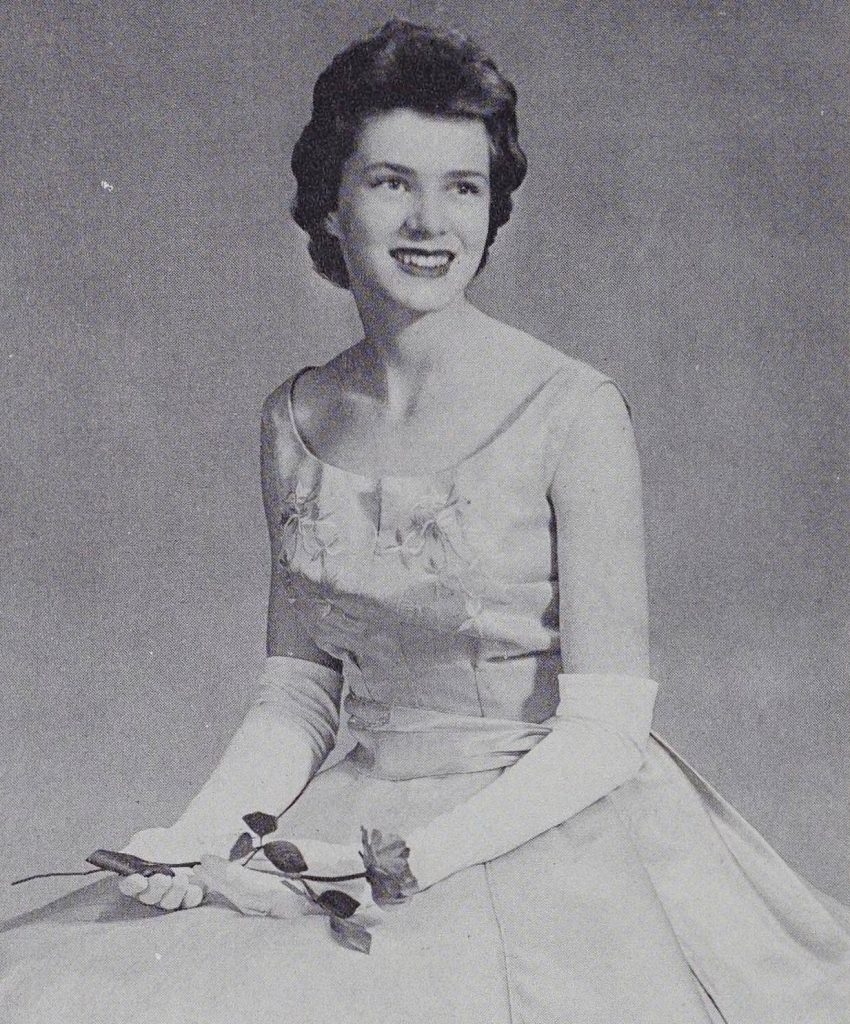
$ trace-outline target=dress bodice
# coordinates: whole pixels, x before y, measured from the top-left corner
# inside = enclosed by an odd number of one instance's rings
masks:
[[[328,465],[305,447],[290,412],[291,381],[266,406],[264,462],[276,552],[289,584],[281,591],[318,645],[344,662],[354,749],[308,778],[327,755],[340,682],[337,672],[309,673],[309,685],[275,688],[258,703],[203,792],[220,819],[228,791],[261,744],[273,743],[267,793],[277,792],[277,760],[311,755],[295,784],[284,762],[279,837],[350,845],[366,825],[392,865],[405,857],[423,890],[385,915],[364,918],[375,933],[369,959],[330,944],[325,915],[312,913],[264,922],[215,904],[189,914],[130,911],[111,897],[75,894],[15,921],[0,955],[0,1018],[27,1024],[141,1024],[177,1019],[223,1024],[248,1016],[263,1020],[291,1006],[301,1024],[459,1021],[475,1024],[554,1024],[561,1021],[763,1024],[850,1024],[850,913],[807,885],[679,755],[648,730],[653,681],[593,669],[621,639],[635,587],[618,606],[618,565],[638,562],[630,534],[640,520],[631,433],[620,398],[599,374],[569,360],[479,449],[439,474],[371,479]]]
[[[456,464],[434,474],[369,478],[327,463],[310,450],[299,433],[292,406],[292,377],[282,386],[277,469],[283,482],[278,552],[292,602],[318,646],[343,662],[346,680],[361,714],[385,715],[390,707],[419,708],[452,714],[540,723],[554,714],[558,699],[557,675],[561,671],[556,526],[549,491],[555,467],[577,417],[607,377],[579,362],[565,357],[562,365],[490,438]]]
[[[87,889],[13,922],[0,957],[0,1019],[39,1024],[149,1024],[167,1019],[221,1024],[249,1015],[260,1020],[291,1006],[302,1023],[462,1020],[471,1024],[676,1021],[677,1024],[850,1024],[850,912],[808,886],[677,753],[656,736],[643,741],[654,682],[631,675],[592,674],[626,615],[616,605],[618,564],[629,562],[627,524],[637,520],[630,433],[605,377],[569,360],[477,451],[443,472],[377,481],[328,465],[305,447],[288,407],[291,381],[271,400],[264,468],[273,493],[272,534],[288,582],[285,592],[309,634],[326,651],[343,661],[356,747],[310,779],[280,818],[280,837],[351,844],[364,825],[398,851],[396,836],[410,845],[408,864],[424,890],[376,920],[370,959],[328,943],[327,919],[318,913],[263,922],[216,904],[190,914],[149,912],[141,920],[113,897],[86,897]],[[282,684],[271,711],[249,718],[205,791],[216,812],[243,762],[260,744],[282,735],[317,766],[330,748],[311,734],[339,694],[339,674],[288,693]],[[278,747],[268,765],[274,793]]]

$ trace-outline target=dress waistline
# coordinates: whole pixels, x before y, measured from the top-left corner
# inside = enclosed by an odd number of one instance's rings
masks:
[[[347,758],[360,770],[381,778],[399,780],[479,772],[510,767],[551,731],[551,722],[537,723],[454,714],[426,708],[382,704],[348,693],[344,706],[349,715],[348,726],[358,745]]]

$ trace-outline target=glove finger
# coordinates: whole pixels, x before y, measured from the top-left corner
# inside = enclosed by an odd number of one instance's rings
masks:
[[[188,888],[189,882],[188,878],[184,875],[178,874],[172,881],[171,887],[161,898],[158,903],[159,907],[164,910],[171,911],[176,910],[181,907],[183,899]]]
[[[300,917],[309,912],[313,905],[308,900],[281,885],[281,891],[272,896],[269,907],[269,913],[271,917],[284,919],[289,918]]]
[[[199,865],[194,868],[194,876],[212,891],[223,896],[244,914],[268,915],[272,898],[278,894],[281,888],[279,876],[274,872],[256,871],[215,856],[203,855]]]
[[[120,877],[118,881],[118,887],[122,894],[129,897],[137,897],[148,888],[148,879],[138,873],[133,875]]]
[[[150,877],[148,888],[136,898],[141,902],[147,905],[156,905],[170,889],[173,882],[173,877],[162,874],[156,874]]]
[[[192,909],[200,905],[203,901],[205,895],[205,891],[201,886],[194,883],[190,883],[184,896],[181,905],[183,909]]]

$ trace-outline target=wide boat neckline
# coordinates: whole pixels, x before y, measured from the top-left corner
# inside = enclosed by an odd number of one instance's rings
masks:
[[[465,465],[481,455],[507,434],[522,418],[566,368],[560,367],[534,391],[523,399],[521,403],[473,450],[458,461],[436,469],[415,473],[396,472],[371,475],[348,469],[323,459],[307,444],[298,427],[294,409],[294,387],[300,377],[309,370],[317,368],[314,364],[302,368],[290,378],[286,391],[288,419],[293,436],[303,453],[323,468],[352,478],[377,484],[383,481],[402,481],[425,480],[453,474]]]

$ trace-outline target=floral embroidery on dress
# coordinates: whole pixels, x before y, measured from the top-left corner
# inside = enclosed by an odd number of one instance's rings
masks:
[[[460,501],[453,482],[447,493],[441,494],[433,491],[423,496],[412,505],[407,515],[407,524],[396,529],[396,543],[383,546],[381,553],[398,553],[406,567],[419,570],[429,575],[440,576],[445,574],[452,563],[469,561],[459,550],[457,540],[463,528]]]
[[[505,588],[482,567],[480,555],[469,546],[464,515],[466,502],[458,494],[454,480],[447,488],[430,490],[412,503],[395,533],[395,543],[385,544],[376,551],[379,555],[397,554],[405,567],[417,573],[421,582],[408,587],[408,593],[418,595],[416,600],[404,603],[409,614],[417,618],[428,609],[432,612],[447,601],[457,609],[456,632],[481,635],[482,618],[486,615],[485,597],[492,602],[503,603]],[[428,579],[433,586],[423,591],[421,583]]]
[[[320,565],[318,579],[314,580],[295,570],[285,557],[281,557],[279,561],[287,603],[291,605],[303,605],[310,608],[314,618],[318,621],[325,619],[336,607],[333,597],[337,587],[337,576],[328,568],[323,559]]]
[[[464,513],[467,502],[458,493],[454,480],[413,496],[388,543],[377,540],[370,553],[377,556],[396,556],[403,567],[412,573],[407,585],[396,591],[395,602],[399,613],[422,624],[433,617],[436,609],[443,609],[436,619],[446,625],[453,619],[455,633],[480,636],[489,605],[504,603],[504,586],[481,566],[481,558],[468,544]],[[302,607],[317,626],[339,608],[336,558],[351,549],[334,513],[323,510],[319,485],[307,486],[293,477],[280,518],[280,561],[288,603]]]
[[[347,551],[334,516],[321,510],[318,487],[308,488],[300,482],[293,482],[280,516],[280,552],[279,563],[288,605],[304,607],[317,622],[327,618],[336,606],[333,599],[338,584],[337,573],[328,559],[330,555],[336,556]],[[301,571],[297,565],[300,561],[302,568],[314,567],[309,572]]]
[[[480,635],[481,631],[481,619],[485,611],[485,606],[481,598],[477,595],[469,594],[466,598],[464,605],[464,611],[467,616],[458,627],[458,632]]]
[[[288,493],[280,520],[282,559],[291,566],[302,551],[310,563],[319,558],[324,569],[327,555],[340,553],[343,549],[337,525],[332,515],[321,511],[318,500],[318,488],[308,489],[298,482],[293,490]]]

